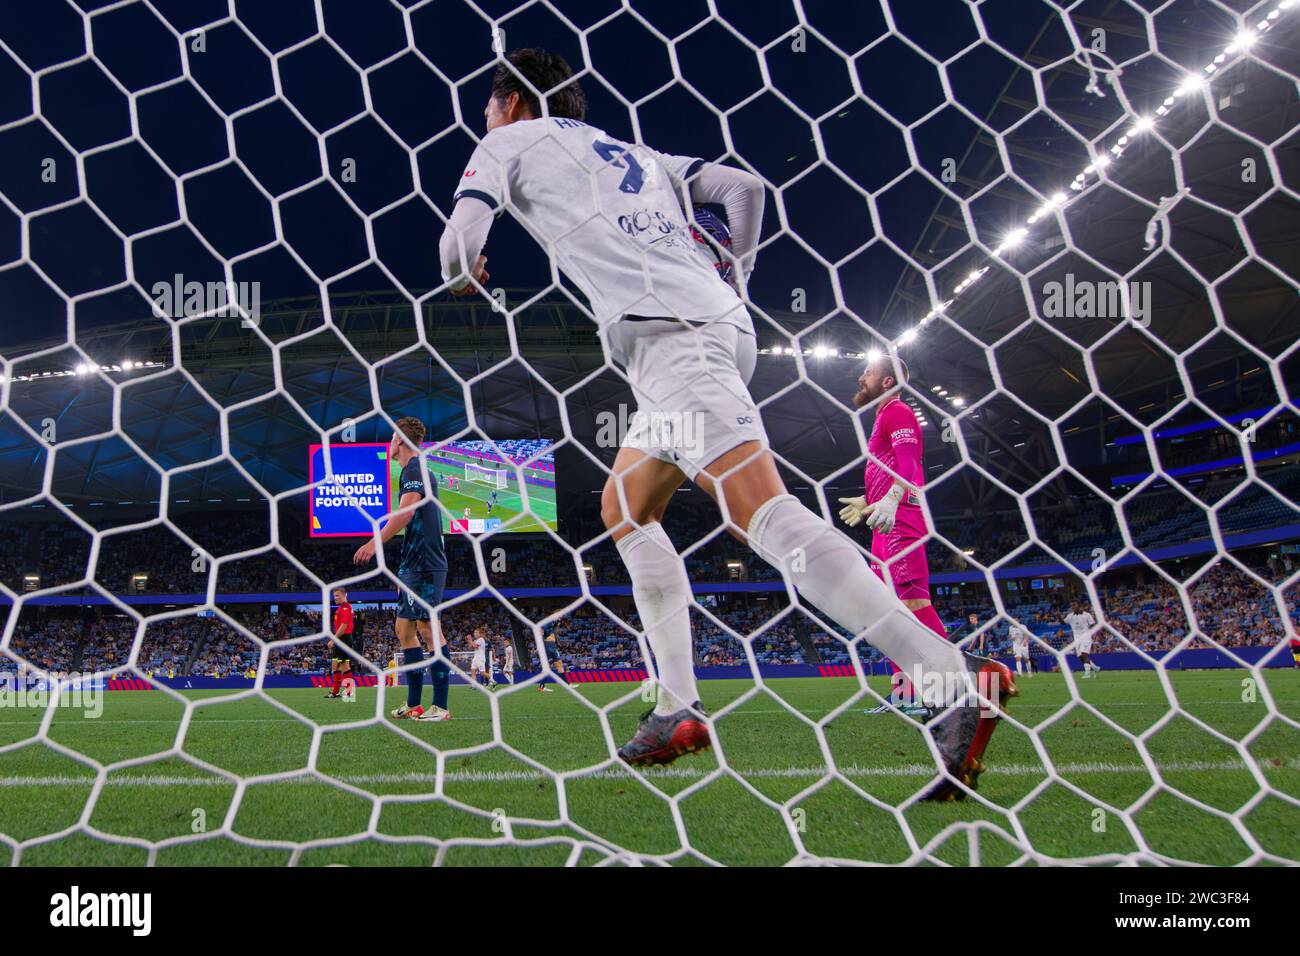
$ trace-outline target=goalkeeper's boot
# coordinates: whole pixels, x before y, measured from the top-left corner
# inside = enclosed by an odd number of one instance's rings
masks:
[[[978,778],[985,768],[982,758],[990,738],[1007,706],[1007,701],[1019,693],[1011,670],[997,661],[964,652],[963,657],[967,670],[980,697],[995,706],[991,710],[983,701],[968,694],[958,703],[939,710],[938,715],[926,725],[934,740],[944,764],[945,776],[924,795],[925,800],[945,802],[965,799],[966,791],[958,783],[971,790],[977,789]]]
[[[929,720],[937,712],[924,704],[914,701],[901,703],[897,707],[898,711],[906,716],[922,722]]]
[[[934,713],[933,709],[919,702],[901,702],[892,706],[888,703],[883,703],[873,708],[865,710],[864,713],[868,715],[886,714],[896,711],[906,716],[923,722],[929,719]]]
[[[404,704],[390,712],[394,719],[419,719],[423,714],[423,708],[418,705],[411,707]]]
[[[424,722],[440,722],[449,721],[451,717],[450,711],[432,704],[431,707],[423,711],[420,716],[414,719]]]
[[[631,766],[639,766],[671,763],[684,754],[710,749],[711,743],[708,728],[698,716],[705,713],[698,701],[691,707],[668,715],[657,715],[652,709],[641,716],[639,726],[633,738],[618,750],[618,756]]]

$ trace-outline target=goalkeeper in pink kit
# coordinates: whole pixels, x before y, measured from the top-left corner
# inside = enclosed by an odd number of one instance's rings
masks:
[[[873,571],[892,583],[899,598],[921,622],[946,640],[948,634],[930,599],[929,572],[923,541],[928,532],[918,494],[924,483],[921,428],[914,411],[896,394],[909,377],[904,360],[883,355],[869,362],[858,380],[858,390],[852,401],[859,409],[885,398],[877,412],[868,443],[869,459],[864,471],[865,497],[841,498],[841,519],[851,528],[863,523],[872,531]],[[902,707],[905,713],[914,708]]]

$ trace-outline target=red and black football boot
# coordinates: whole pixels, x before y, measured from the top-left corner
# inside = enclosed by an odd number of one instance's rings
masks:
[[[1012,672],[1005,665],[987,658],[967,653],[962,657],[980,695],[997,708],[991,709],[973,695],[940,711],[927,725],[943,760],[946,775],[925,794],[924,800],[943,802],[964,800],[967,793],[958,782],[973,791],[977,788],[979,775],[985,770],[982,758],[990,738],[1007,706],[1007,700],[1019,694]]]
[[[691,708],[681,710],[669,715],[657,715],[652,709],[641,716],[639,726],[633,738],[618,750],[618,756],[632,766],[668,764],[684,754],[710,749],[711,741],[707,726],[698,716],[705,713],[697,701]]]

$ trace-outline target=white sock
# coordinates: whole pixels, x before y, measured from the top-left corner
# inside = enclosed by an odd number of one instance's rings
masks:
[[[1015,663],[1016,671],[1017,675],[1022,673],[1022,666],[1020,658],[1016,658]]]
[[[748,528],[748,541],[756,553],[786,574],[802,596],[851,634],[859,634],[897,664],[914,682],[918,672],[965,673],[961,650],[922,624],[883,581],[872,572],[865,558],[849,540],[800,503],[793,495],[785,494],[767,501],[754,513]],[[917,686],[920,693],[927,684]]]
[[[699,699],[693,667],[693,653],[689,612],[691,592],[685,564],[658,522],[643,525],[616,542],[632,582],[633,597],[651,650],[654,654],[659,685],[655,713],[663,715],[674,713],[694,703]]]

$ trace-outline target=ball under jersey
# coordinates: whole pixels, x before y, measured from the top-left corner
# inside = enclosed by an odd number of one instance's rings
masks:
[[[644,146],[626,143],[576,119],[541,118],[516,122],[489,131],[479,143],[458,184],[455,200],[475,197],[498,211],[506,208],[553,257],[566,276],[587,296],[597,322],[606,330],[611,357],[626,365],[623,317],[671,317],[698,322],[718,320],[752,332],[752,321],[737,294],[699,253],[682,211],[683,182],[703,165],[702,159],[664,154]]]
[[[1030,633],[1028,629],[1021,625],[1012,625],[1009,630],[1009,635],[1015,647],[1023,647],[1028,644],[1030,637]]]
[[[1065,623],[1070,627],[1072,632],[1075,637],[1080,637],[1085,636],[1096,624],[1095,618],[1088,612],[1083,612],[1076,614],[1070,614],[1065,617]]]

